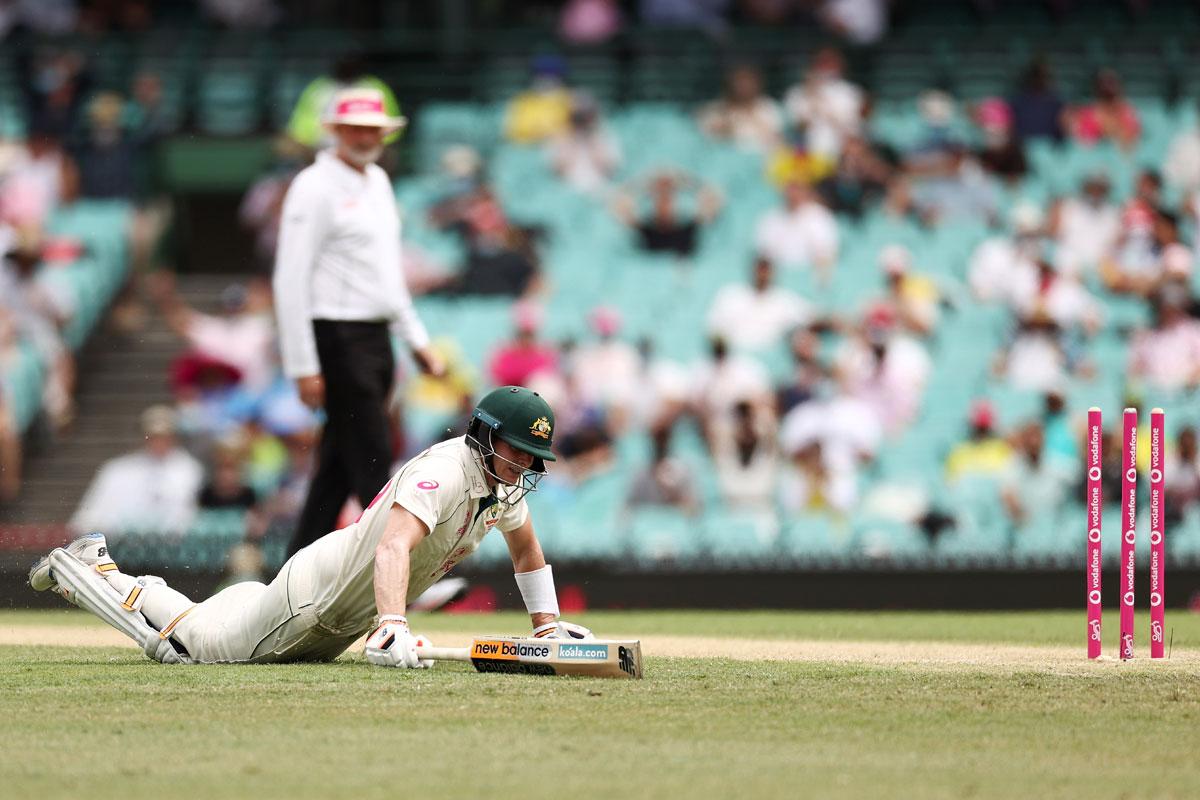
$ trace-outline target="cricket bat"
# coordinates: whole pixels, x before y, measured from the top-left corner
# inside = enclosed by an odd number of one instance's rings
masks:
[[[478,672],[542,675],[572,675],[614,678],[643,678],[640,640],[624,641],[489,636],[474,638],[469,648],[431,647],[417,647],[418,658],[425,659],[470,662]]]

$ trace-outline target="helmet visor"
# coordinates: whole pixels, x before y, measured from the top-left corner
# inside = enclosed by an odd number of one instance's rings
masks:
[[[487,429],[487,444],[468,433],[468,438],[476,445],[484,471],[496,481],[495,495],[500,503],[510,507],[515,505],[528,494],[535,491],[541,479],[546,473],[545,461],[536,455],[531,465],[527,467],[504,457],[495,450],[492,429]],[[497,461],[509,466],[512,472],[519,475],[516,483],[511,483],[496,472],[495,465]]]

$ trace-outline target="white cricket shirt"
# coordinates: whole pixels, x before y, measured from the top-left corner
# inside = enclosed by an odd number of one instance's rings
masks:
[[[314,568],[314,602],[322,624],[339,631],[368,626],[376,614],[374,586],[375,551],[386,530],[388,514],[393,504],[399,504],[427,524],[431,533],[411,551],[407,602],[412,601],[478,547],[481,541],[493,528],[508,532],[523,525],[529,514],[524,498],[510,508],[494,503],[481,465],[463,436],[434,445],[403,465],[354,524],[326,535],[296,556]]]
[[[384,170],[373,164],[360,173],[326,150],[317,155],[316,162],[299,173],[288,189],[283,205],[273,283],[284,373],[291,378],[318,374],[320,370],[311,320],[382,321],[395,322],[400,334],[413,349],[425,346],[430,339],[414,308],[402,275],[399,216],[391,184]]]

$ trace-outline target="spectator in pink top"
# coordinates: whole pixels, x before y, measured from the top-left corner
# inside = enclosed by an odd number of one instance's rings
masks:
[[[1117,73],[1110,69],[1099,70],[1094,82],[1095,101],[1091,104],[1069,112],[1069,131],[1081,143],[1092,145],[1106,139],[1112,140],[1124,149],[1130,149],[1136,145],[1141,133],[1140,122],[1136,111],[1130,102],[1126,99]]]
[[[519,303],[514,306],[514,321],[516,334],[513,340],[500,346],[491,356],[488,366],[488,374],[495,385],[526,385],[533,376],[544,372],[556,372],[558,368],[558,355],[554,346],[538,341],[538,332],[541,326],[543,314],[540,308],[528,303]]]
[[[1200,323],[1189,317],[1186,310],[1191,301],[1185,288],[1173,284],[1163,289],[1153,300],[1156,319],[1152,328],[1137,333],[1131,345],[1129,375],[1153,388],[1171,390],[1200,386]]]

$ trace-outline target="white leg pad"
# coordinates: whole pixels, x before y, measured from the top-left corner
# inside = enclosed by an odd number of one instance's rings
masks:
[[[50,566],[63,597],[74,604],[92,613],[139,644],[147,656],[163,663],[189,663],[190,659],[184,660],[166,638],[148,624],[140,612],[131,609],[123,597],[92,569],[60,548],[53,551],[49,556]]]

